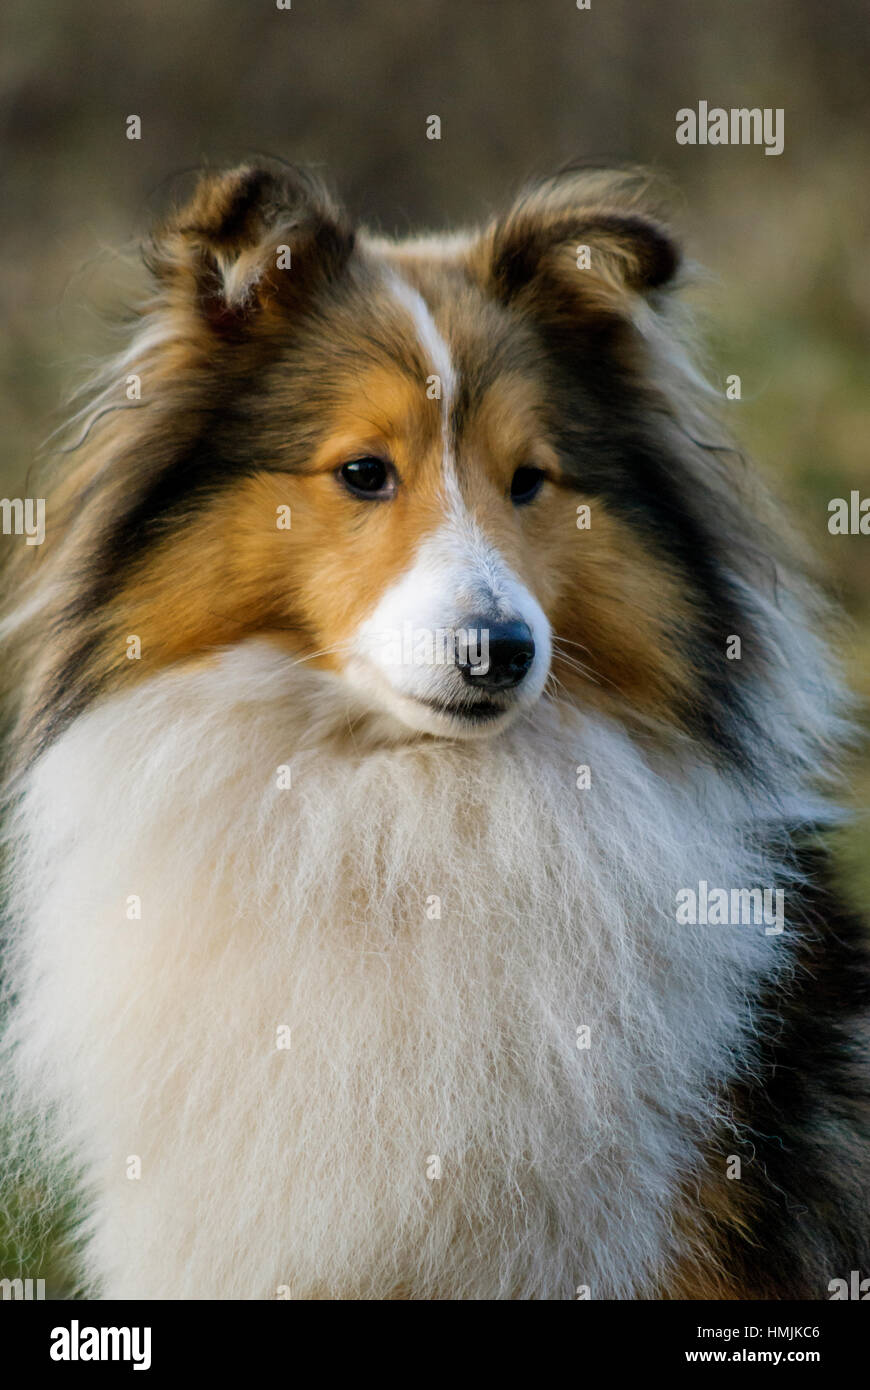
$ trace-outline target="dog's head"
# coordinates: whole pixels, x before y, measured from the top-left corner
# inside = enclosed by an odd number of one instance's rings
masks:
[[[55,727],[104,689],[262,633],[293,660],[333,674],[337,691],[356,715],[387,715],[398,731],[467,737],[496,732],[544,696],[597,707],[730,745],[739,697],[728,639],[743,635],[743,670],[759,659],[735,572],[746,566],[748,523],[720,456],[692,438],[689,375],[667,324],[679,256],[669,235],[644,211],[637,181],[599,173],[571,174],[538,185],[480,232],[396,242],[355,228],[317,181],[295,170],[256,166],[203,178],[191,202],[155,230],[147,256],[156,287],[129,352],[109,370],[98,406],[109,410],[61,485],[54,513],[63,542],[55,545],[58,643],[41,664],[42,726]],[[142,661],[127,660],[130,634],[141,640]]]

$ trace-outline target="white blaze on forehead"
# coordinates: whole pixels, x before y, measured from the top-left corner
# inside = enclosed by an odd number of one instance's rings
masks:
[[[455,392],[456,375],[448,345],[435,324],[432,314],[421,294],[395,273],[390,272],[390,284],[395,296],[412,318],[419,341],[441,382],[441,405],[449,407]]]
[[[453,503],[461,502],[450,438],[450,415],[456,390],[457,376],[448,345],[438,329],[431,312],[422,295],[394,272],[389,272],[389,283],[394,296],[411,317],[418,340],[440,384],[440,397],[442,440],[442,461],[446,488]]]

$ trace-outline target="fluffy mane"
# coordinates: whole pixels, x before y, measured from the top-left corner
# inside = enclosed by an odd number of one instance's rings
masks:
[[[118,1297],[458,1297],[485,1298],[656,1297],[730,1278],[722,1234],[748,1228],[742,1209],[716,1223],[692,1200],[733,1150],[748,1156],[759,1134],[739,1099],[766,1071],[784,1028],[772,1002],[809,974],[801,942],[809,877],[805,850],[833,820],[849,705],[826,635],[829,617],[777,512],[724,437],[672,292],[688,275],[637,177],[575,172],[536,186],[480,231],[400,243],[355,227],[316,180],[282,166],[211,178],[156,231],[148,253],[151,287],[133,316],[128,344],[95,377],[48,495],[46,545],[19,551],[0,637],[8,654],[13,722],[8,790],[10,1024],[5,1042],[14,1112],[42,1111],[34,1162],[61,1153],[78,1173],[87,1201],[85,1276],[89,1288]],[[258,562],[248,587],[227,564],[218,525],[245,489],[265,488],[252,436],[288,476],[300,474],[347,362],[380,361],[398,320],[388,289],[398,274],[450,319],[467,381],[539,373],[568,488],[601,500],[603,521],[652,567],[633,592],[660,592],[666,657],[650,638],[650,705],[613,680],[591,681],[557,649],[554,679],[536,707],[490,743],[389,735],[335,671],[311,663],[304,623],[277,613]],[[784,892],[789,929],[677,924],[676,895],[704,884]],[[126,660],[123,637],[165,610],[167,592],[178,602],[145,663]],[[287,241],[300,272],[289,288],[274,271],[274,247]],[[592,278],[574,277],[577,244],[594,248]],[[140,402],[122,398],[130,376],[149,386]],[[603,622],[601,661],[621,657]],[[740,638],[741,658],[725,660],[727,637]]]

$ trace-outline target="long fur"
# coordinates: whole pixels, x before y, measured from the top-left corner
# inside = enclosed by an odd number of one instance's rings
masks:
[[[668,1211],[723,1103],[715,1082],[729,1077],[735,1052],[751,1067],[753,1038],[744,999],[788,967],[789,943],[755,928],[674,927],[675,892],[688,884],[789,882],[783,866],[752,852],[753,826],[738,795],[708,769],[687,765],[677,779],[650,766],[617,726],[553,713],[486,755],[464,745],[352,753],[309,735],[305,682],[255,646],[228,654],[209,672],[167,676],[84,717],[39,764],[20,811],[22,954],[21,1060],[41,1091],[49,1090],[100,1197],[91,1257],[110,1297],[268,1297],[287,1284],[295,1296],[388,1297],[411,1287],[417,1296],[564,1298],[586,1283],[596,1298],[648,1294],[675,1251]],[[127,897],[142,894],[142,921],[125,920]],[[576,765],[592,766],[593,787],[576,789]],[[139,1154],[142,1179],[127,1179],[126,1157]],[[281,765],[292,768],[292,791],[276,787]],[[291,1028],[290,1049],[277,1049],[278,1026]],[[578,1026],[591,1028],[589,1050],[578,1049]],[[441,1159],[441,1178],[426,1178],[431,1155]],[[322,719],[324,691],[307,692]],[[243,1234],[228,1214],[245,1209]],[[333,739],[343,728],[339,697]]]
[[[790,566],[764,552],[760,520],[711,440],[692,370],[660,310],[636,299],[631,310],[668,447],[679,463],[685,530],[705,517],[717,563],[686,551],[709,605],[721,593],[752,638],[740,680],[696,673],[698,720],[674,723],[554,684],[537,706],[493,740],[387,739],[337,673],[316,668],[266,635],[240,634],[136,680],[80,678],[103,633],[94,583],[123,487],[110,471],[130,424],[110,425],[66,490],[66,539],[6,623],[7,634],[32,630],[27,750],[10,778],[8,975],[15,998],[5,1045],[16,1113],[41,1112],[36,1161],[62,1153],[76,1171],[86,1200],[85,1278],[90,1291],[121,1298],[525,1298],[642,1298],[757,1287],[724,1236],[763,1242],[777,1201],[775,1172],[748,1176],[751,1216],[698,1197],[711,1183],[711,1152],[752,1151],[758,1114],[784,1023],[775,1001],[808,994],[801,934],[814,873],[800,847],[838,817],[833,792],[848,703],[817,626],[816,598]],[[781,935],[753,926],[678,925],[677,893],[700,884],[783,889],[789,924]],[[514,306],[553,209],[528,200],[487,242],[494,283]],[[599,220],[626,282],[655,289],[675,268],[660,234],[612,216],[607,198]],[[190,322],[154,317],[105,378],[177,354]],[[807,1232],[804,1276],[817,1297],[853,1251],[823,1233]],[[257,256],[249,248],[221,262],[229,308],[255,291]],[[856,1162],[866,1163],[865,1120],[849,1117]],[[469,241],[443,242],[439,254],[469,256]],[[397,265],[432,251],[412,243]]]

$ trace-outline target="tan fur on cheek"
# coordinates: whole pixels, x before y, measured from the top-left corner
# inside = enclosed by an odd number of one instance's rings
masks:
[[[537,559],[536,589],[549,616],[555,636],[554,674],[567,690],[604,707],[619,699],[656,718],[672,716],[674,705],[691,692],[692,674],[675,643],[675,632],[691,632],[695,619],[678,580],[665,562],[599,500],[551,488],[536,509],[530,540]],[[589,506],[591,526],[578,529],[578,506]]]
[[[408,566],[425,533],[436,524],[441,514],[436,506],[403,498],[389,503],[359,503],[345,494],[331,473],[308,477],[263,473],[229,491],[137,571],[108,611],[102,660],[104,669],[126,679],[153,674],[156,667],[187,659],[256,632],[273,632],[290,651],[313,657],[313,665],[339,669],[341,647],[376,604],[383,590]],[[123,638],[129,633],[140,637],[144,661],[126,662]]]
[[[385,590],[409,568],[426,535],[437,527],[443,512],[435,498],[413,498],[401,492],[392,502],[360,502],[346,496],[331,474],[304,481],[304,495],[295,514],[293,548],[284,574],[274,577],[275,586],[283,586],[289,614],[302,617],[323,655],[312,663],[339,670],[343,664],[342,651],[360,625],[376,607]]]
[[[466,494],[484,531],[545,610],[554,634],[553,673],[564,694],[622,715],[628,710],[654,719],[679,722],[678,709],[690,696],[693,676],[675,639],[677,633],[691,633],[696,621],[683,584],[653,546],[644,543],[634,528],[607,509],[606,503],[549,481],[529,506],[512,507],[508,499],[513,471],[522,466],[538,467],[551,479],[559,476],[560,464],[543,427],[545,382],[508,373],[494,382],[477,410],[466,442]],[[578,507],[590,508],[591,527],[578,527]]]
[[[270,631],[292,651],[330,669],[341,667],[341,649],[387,588],[408,567],[424,536],[442,522],[440,407],[426,397],[425,384],[400,371],[376,368],[345,384],[322,431],[323,445],[310,457],[311,472],[262,471],[235,481],[179,525],[131,571],[105,613],[101,625],[104,635],[90,660],[101,682],[134,681],[166,664],[188,659],[256,632]],[[342,463],[370,452],[391,461],[401,482],[393,501],[360,501],[343,489],[336,475]],[[140,637],[143,661],[127,661],[124,638],[129,634]]]

